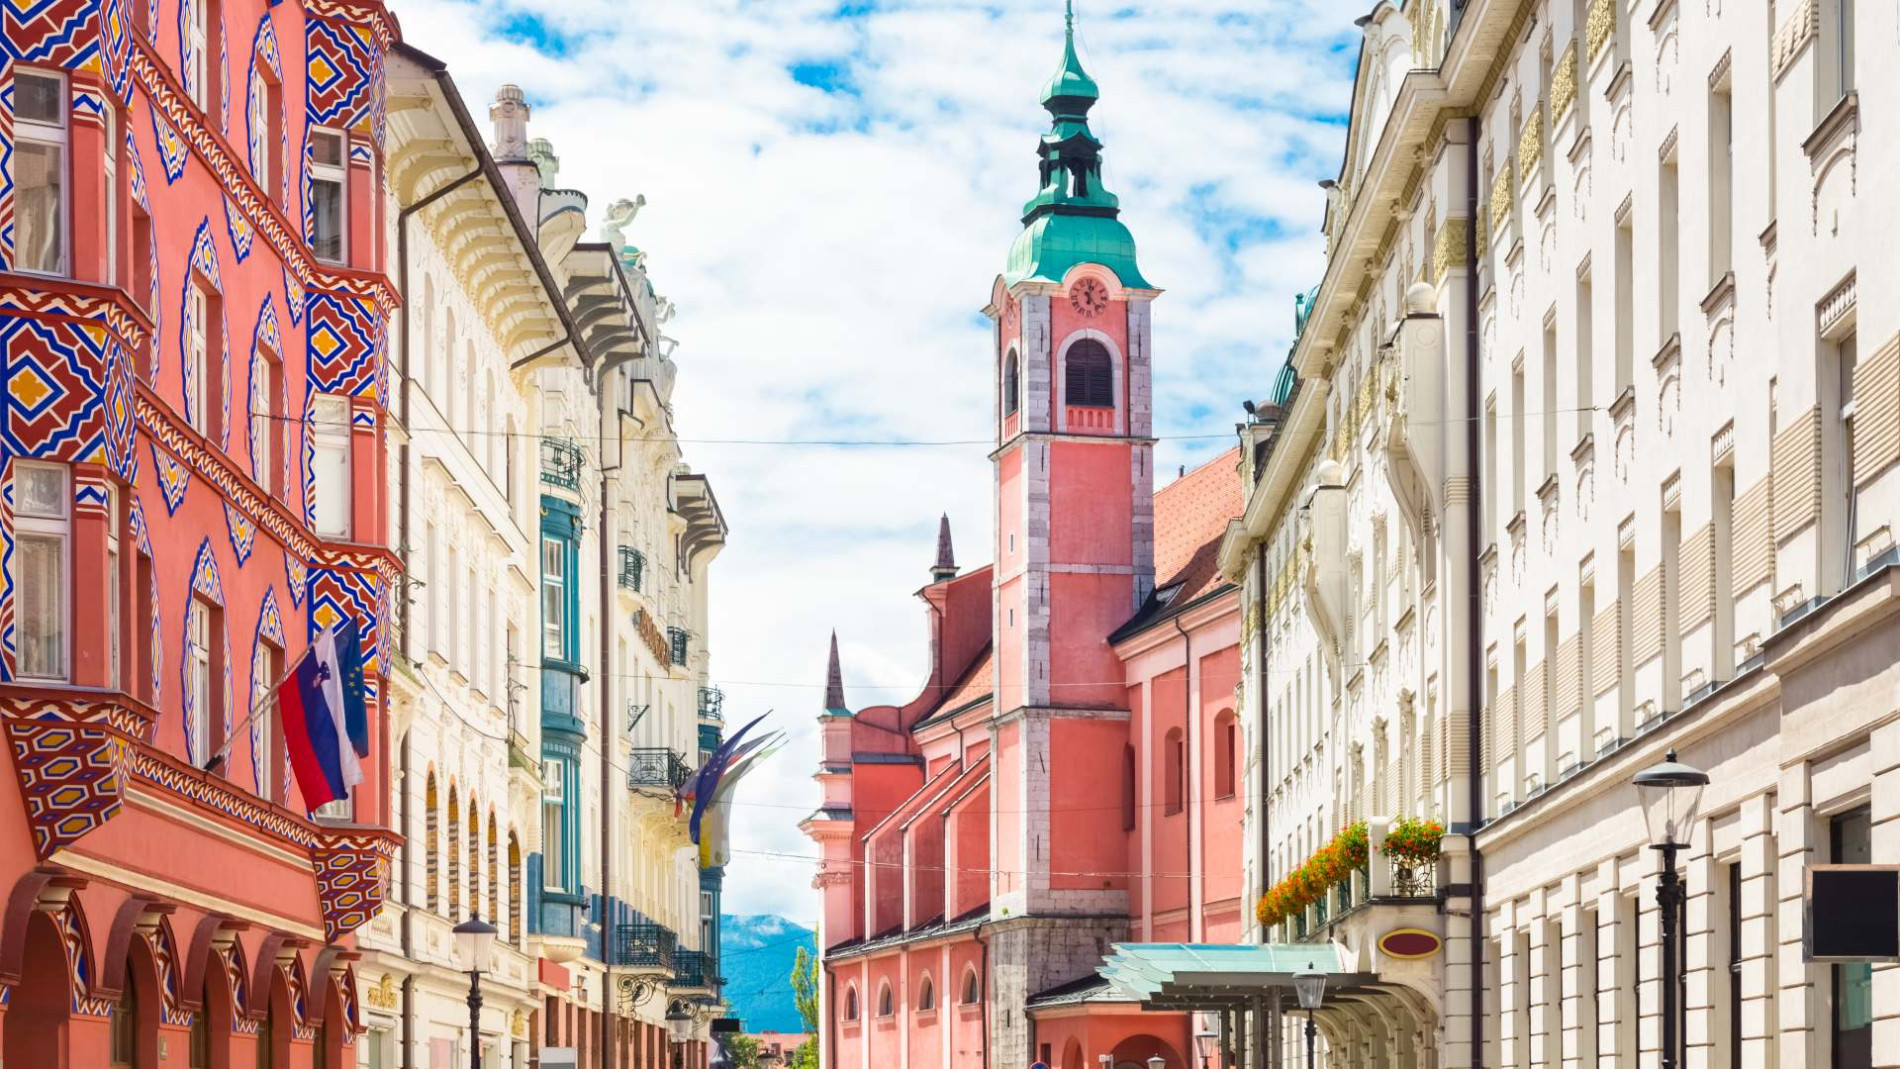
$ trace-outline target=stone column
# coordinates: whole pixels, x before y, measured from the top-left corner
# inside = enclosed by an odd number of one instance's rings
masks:
[[[1775,885],[1779,895],[1777,914],[1777,1065],[1783,1069],[1823,1069],[1825,1051],[1821,1031],[1827,1027],[1826,968],[1802,961],[1804,871],[1807,865],[1825,859],[1825,842],[1811,811],[1809,770],[1805,761],[1781,770],[1775,836],[1778,853]]]
[[[1725,881],[1725,871],[1712,857],[1714,829],[1711,821],[1702,820],[1692,834],[1692,852],[1683,868],[1687,896],[1684,908],[1685,953],[1682,958],[1685,978],[1683,1007],[1685,1024],[1683,1035],[1686,1069],[1715,1069],[1716,1027],[1718,1023],[1717,993],[1723,982],[1716,969],[1726,969],[1727,963],[1723,953],[1726,927],[1718,932],[1718,921],[1726,921],[1718,902],[1718,886]]]
[[[1743,1065],[1760,1069],[1775,1069],[1777,1050],[1773,1011],[1775,1005],[1777,948],[1775,874],[1777,859],[1774,831],[1775,795],[1766,793],[1746,800],[1740,809],[1741,855],[1741,961]]]
[[[1625,956],[1624,951],[1635,947],[1633,911],[1622,895],[1619,862],[1609,859],[1599,867],[1598,924],[1598,1069],[1615,1069],[1620,1065],[1634,1065],[1637,1030],[1633,1001],[1626,995],[1634,981],[1633,971],[1638,967],[1634,955]]]
[[[1596,1069],[1598,1011],[1595,912],[1584,910],[1580,876],[1573,874],[1564,881],[1565,904],[1558,913],[1561,948],[1562,1040],[1561,1063],[1564,1069]]]
[[[1530,962],[1528,967],[1531,1033],[1529,1038],[1530,1064],[1541,1069],[1554,1069],[1562,1061],[1562,986],[1561,939],[1556,923],[1545,916],[1544,892],[1538,891],[1532,894],[1533,916],[1528,919]]]
[[[1497,1005],[1487,1014],[1496,1029],[1501,1065],[1525,1066],[1530,1064],[1529,1037],[1523,1030],[1524,1013],[1519,1012],[1528,1006],[1530,993],[1528,956],[1519,953],[1517,924],[1518,920],[1515,903],[1505,902],[1493,913],[1492,936],[1499,953]]]
[[[1871,752],[1874,781],[1872,796],[1872,858],[1890,860],[1900,856],[1900,722],[1890,722],[1874,730],[1871,737]],[[1880,1067],[1900,1066],[1900,964],[1875,964],[1873,968],[1872,999],[1875,1018],[1873,1026],[1873,1065]]]

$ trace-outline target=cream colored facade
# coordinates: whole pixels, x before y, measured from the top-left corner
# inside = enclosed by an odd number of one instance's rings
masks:
[[[1686,1066],[1900,1065],[1900,968],[1809,964],[1802,959],[1804,867],[1839,860],[1900,861],[1900,436],[1900,308],[1876,297],[1900,281],[1894,247],[1900,79],[1888,62],[1900,25],[1892,4],[1715,0],[1415,1],[1377,4],[1368,17],[1345,163],[1327,198],[1328,265],[1290,359],[1299,384],[1244,435],[1250,498],[1221,555],[1249,604],[1243,693],[1253,725],[1247,886],[1254,899],[1353,819],[1373,821],[1374,859],[1351,893],[1273,927],[1271,940],[1333,939],[1369,981],[1339,993],[1319,1015],[1329,1065],[1635,1066],[1660,1064],[1658,868],[1629,779],[1673,748],[1713,778],[1687,857]],[[1448,828],[1433,888],[1402,887],[1377,849],[1381,821],[1432,816]],[[1387,955],[1378,940],[1405,926],[1436,933],[1443,948],[1422,960]],[[1270,1048],[1299,1053],[1291,1027]]]

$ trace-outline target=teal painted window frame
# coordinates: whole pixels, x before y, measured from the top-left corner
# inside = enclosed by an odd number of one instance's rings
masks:
[[[544,495],[541,500],[541,551],[545,553],[549,542],[558,543],[563,556],[563,574],[562,578],[564,615],[559,656],[549,656],[546,639],[548,623],[544,598],[537,603],[542,616],[541,645],[544,665],[579,673],[583,672],[579,654],[579,586],[578,549],[582,529],[577,506],[570,502]],[[549,577],[544,557],[537,557],[543,585]]]

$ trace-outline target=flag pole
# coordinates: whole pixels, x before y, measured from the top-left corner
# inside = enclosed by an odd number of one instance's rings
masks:
[[[215,772],[222,767],[231,748],[240,736],[241,730],[257,718],[261,712],[282,704],[278,693],[283,684],[293,677],[304,660],[310,656],[315,644],[307,643],[304,651],[291,666],[272,683],[269,689],[270,698],[263,706],[253,709],[233,726],[221,747],[210,756],[199,769],[205,772]],[[340,623],[329,631],[334,636],[344,626]]]

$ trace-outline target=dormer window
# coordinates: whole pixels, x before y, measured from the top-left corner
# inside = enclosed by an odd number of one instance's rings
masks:
[[[1111,356],[1106,347],[1094,339],[1083,339],[1071,346],[1065,358],[1065,382],[1066,404],[1070,406],[1113,408],[1114,394]]]

